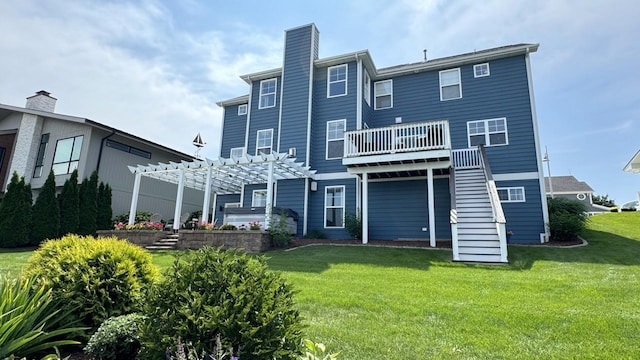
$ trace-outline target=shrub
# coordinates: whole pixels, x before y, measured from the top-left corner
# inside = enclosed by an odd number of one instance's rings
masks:
[[[98,180],[98,174],[94,171],[89,178],[85,178],[80,185],[79,190],[79,213],[78,234],[83,235],[93,235],[96,233],[98,209],[97,204]]]
[[[32,230],[32,244],[37,245],[45,239],[52,239],[58,237],[60,226],[60,214],[56,197],[55,173],[51,170],[33,207],[33,218],[34,220]]]
[[[305,348],[306,347],[304,355],[300,357],[300,360],[334,360],[338,358],[339,353],[331,353],[327,354],[325,345],[321,343],[316,343],[310,340],[306,339],[304,341]]]
[[[298,354],[301,337],[301,325],[298,312],[294,307],[293,290],[280,275],[269,270],[263,257],[251,257],[237,250],[224,251],[205,247],[176,259],[161,282],[152,288],[146,299],[145,310],[148,319],[143,326],[142,339],[143,349],[141,356],[153,359],[161,358],[166,348],[173,348],[178,337],[191,344],[199,352],[214,349],[216,335],[220,334],[224,348],[238,349],[240,358],[255,359],[292,359]]]
[[[134,223],[146,222],[150,221],[153,214],[154,213],[150,212],[137,211],[136,214]],[[121,222],[127,224],[129,220],[129,212],[125,212],[127,213],[122,213],[117,215],[114,219],[114,221],[116,224]]]
[[[553,199],[548,199],[549,217],[549,226],[552,238],[557,241],[569,241],[573,239],[585,228],[588,218],[585,205],[580,201],[563,198],[555,198]]]
[[[237,230],[237,227],[235,225],[229,224],[223,224],[217,229],[222,230]]]
[[[348,213],[345,216],[345,227],[350,236],[355,239],[362,239],[362,223],[360,217],[354,214]]]
[[[183,343],[181,338],[178,336],[178,341],[176,346],[175,357],[172,351],[168,351],[166,356],[167,360],[221,360],[225,359],[238,360],[238,357],[233,357],[233,349],[229,349],[228,352],[223,349],[221,343],[220,337],[219,333],[216,337],[216,345],[211,353],[204,351],[198,352],[192,345]],[[230,358],[227,357],[228,354]]]
[[[98,188],[97,203],[97,212],[96,225],[98,230],[107,230],[111,229],[112,225],[112,193],[111,189],[109,185],[102,182],[101,181]]]
[[[58,196],[58,200],[60,212],[60,236],[63,236],[67,234],[72,234],[77,233],[79,221],[79,204],[78,181],[78,175],[77,170],[74,170],[70,176],[65,182],[62,191]]]
[[[104,321],[110,317],[136,312],[140,307],[139,301],[145,288],[158,278],[158,271],[149,253],[137,246],[116,238],[103,238],[83,237],[75,235],[69,235],[59,240],[47,240],[28,260],[28,273],[35,276],[52,289],[54,296],[62,301],[62,311],[76,309],[73,313],[74,317],[79,320],[81,325],[95,330]]]
[[[143,315],[136,313],[108,318],[91,337],[84,350],[94,358],[102,360],[135,359],[140,348],[139,333],[140,335],[140,327],[144,319]]]
[[[326,234],[323,232],[319,230],[310,230],[304,236],[304,238],[309,239],[326,239]]]
[[[292,236],[287,225],[286,220],[286,215],[282,211],[278,217],[272,216],[268,229],[272,244],[275,247],[284,247],[290,244],[292,240]]]
[[[25,184],[24,179],[19,177],[17,173],[14,172],[5,194],[0,211],[0,247],[16,247],[25,246],[29,244],[32,220],[32,205],[31,190],[30,186]]]
[[[79,344],[79,342],[62,338],[64,336],[82,329],[70,327],[65,313],[57,309],[58,304],[53,302],[52,291],[46,289],[44,285],[36,285],[33,279],[28,277],[23,277],[12,280],[4,278],[0,279],[0,320],[0,359],[5,359],[12,355],[18,358],[58,346]]]

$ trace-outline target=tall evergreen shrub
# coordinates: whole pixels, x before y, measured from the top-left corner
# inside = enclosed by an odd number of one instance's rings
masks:
[[[84,179],[79,188],[79,197],[80,201],[79,206],[79,215],[78,234],[83,235],[92,235],[96,233],[97,217],[97,202],[98,180],[98,174],[94,171],[89,178]]]
[[[58,201],[60,210],[60,237],[70,233],[77,233],[79,221],[79,204],[78,181],[78,175],[77,170],[74,170],[69,178],[64,183],[62,191],[58,197]]]
[[[96,221],[98,230],[108,230],[112,228],[112,193],[111,189],[109,185],[102,182],[101,181],[98,188],[97,211],[97,217]]]
[[[25,184],[24,178],[20,178],[16,172],[14,172],[0,207],[0,247],[18,247],[28,245],[32,219],[31,208],[31,190],[30,186]]]
[[[33,208],[33,223],[31,241],[32,245],[37,245],[44,240],[56,238],[59,234],[60,228],[60,213],[56,196],[55,176],[53,171],[50,171],[49,175],[42,188]]]

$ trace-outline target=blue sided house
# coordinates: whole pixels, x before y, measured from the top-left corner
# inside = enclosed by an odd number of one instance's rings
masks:
[[[217,103],[224,109],[220,155],[218,159],[132,168],[136,176],[152,176],[176,183],[181,187],[190,186],[205,191],[203,213],[219,221],[242,218],[242,214],[260,214],[267,223],[275,209],[285,208],[298,237],[312,231],[320,231],[330,238],[347,240],[350,236],[345,228],[345,215],[353,214],[362,218],[362,243],[377,239],[424,241],[435,247],[437,241],[452,241],[454,261],[507,262],[507,240],[514,243],[539,243],[548,241],[548,218],[529,55],[538,49],[538,44],[517,44],[443,58],[377,69],[368,50],[319,58],[319,32],[314,23],[285,31],[284,55],[282,67],[240,76],[248,84],[249,94]]]

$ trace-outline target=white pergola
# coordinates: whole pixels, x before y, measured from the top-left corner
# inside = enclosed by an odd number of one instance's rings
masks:
[[[272,153],[253,156],[246,154],[240,157],[225,158],[185,161],[178,163],[174,162],[134,166],[129,166],[129,169],[135,176],[129,219],[129,225],[134,224],[141,179],[144,176],[166,182],[177,184],[176,202],[173,228],[178,231],[183,198],[184,187],[204,191],[203,212],[202,219],[208,219],[210,202],[212,193],[216,196],[220,194],[241,194],[244,185],[251,184],[267,184],[267,197],[265,211],[265,226],[269,227],[273,198],[273,185],[275,181],[288,179],[313,178],[316,172],[308,167],[283,153]]]
[[[631,159],[623,169],[623,171],[627,172],[636,173],[640,173],[640,149]]]

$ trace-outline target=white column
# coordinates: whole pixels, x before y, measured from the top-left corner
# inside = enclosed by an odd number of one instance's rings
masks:
[[[368,241],[368,235],[369,237],[368,230],[368,173],[362,173],[362,212],[361,216],[362,224],[362,243],[367,245]]]
[[[174,216],[173,229],[178,230],[180,229],[181,217],[181,210],[183,198],[184,184],[184,176],[185,178],[184,170],[180,169],[180,176],[177,190],[176,201]]]
[[[217,193],[214,192],[213,197],[213,207],[212,205],[213,212],[212,221],[213,223],[217,223],[217,219],[215,216],[217,208]]]
[[[362,190],[360,177],[356,177],[356,215],[361,216],[362,202],[361,200],[362,196]]]
[[[265,208],[265,228],[268,229],[270,225],[272,213],[273,193],[273,171],[274,163],[269,161],[268,173],[267,186],[267,196]]]
[[[435,248],[436,244],[435,218],[435,204],[433,184],[433,171],[432,167],[427,169],[428,203],[428,210],[429,230],[430,246]]]
[[[137,205],[139,193],[139,191],[142,173],[136,173],[135,176],[133,191],[132,196],[131,205],[129,215],[129,219],[128,223],[129,225],[133,225],[135,221],[135,216],[137,209]]]
[[[303,213],[304,211],[303,218],[303,235],[306,235],[308,231],[308,206],[310,181],[309,178],[305,178],[304,186],[305,186],[304,192]]]
[[[200,219],[200,223],[204,222],[208,222],[209,212],[210,207],[211,187],[211,183],[212,169],[210,166],[207,171],[207,177],[206,181],[204,198],[203,205],[202,215],[202,219]]]

